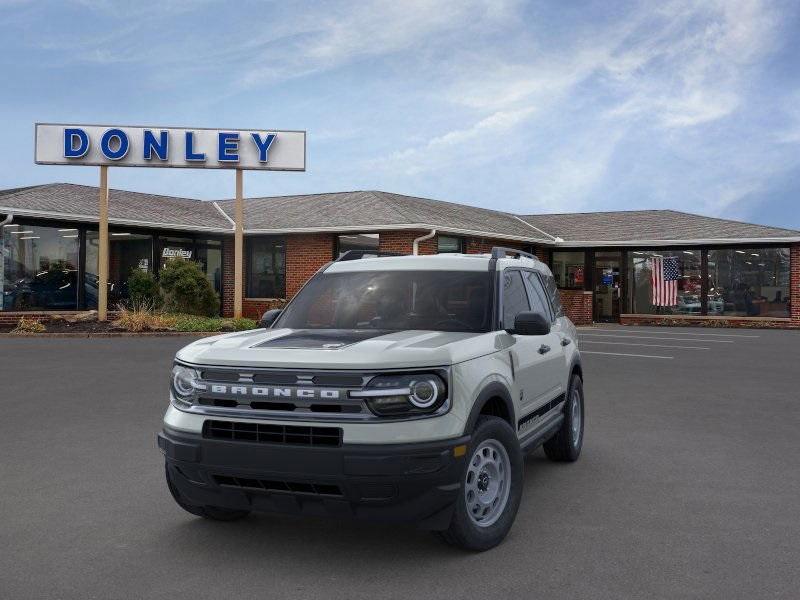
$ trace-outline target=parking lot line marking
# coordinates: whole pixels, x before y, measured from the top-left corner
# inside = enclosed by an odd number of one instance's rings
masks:
[[[669,356],[643,355],[639,354],[619,353],[610,352],[590,351],[581,351],[581,354],[590,354],[609,355],[614,356],[637,357],[641,358],[662,359],[672,359],[675,357]]]
[[[592,340],[583,340],[582,343],[593,344],[618,345],[649,347],[669,348],[682,349],[687,349],[708,350],[711,349],[706,347],[684,346],[680,346],[656,344],[625,342],[611,342]]]
[[[717,337],[751,338],[759,338],[759,335],[733,334],[706,333],[686,332],[680,332],[658,331],[658,335],[685,335],[694,336]],[[632,334],[641,333],[657,333],[652,331],[644,331],[628,330],[621,328],[594,328],[595,331],[604,331],[623,332]]]
[[[701,341],[696,338],[675,338],[652,336],[637,336],[621,335],[599,334],[590,334],[580,333],[579,336],[584,337],[611,338],[644,339],[649,339],[671,341],[687,341],[694,342]],[[715,340],[703,339],[703,343],[734,343],[733,340]]]

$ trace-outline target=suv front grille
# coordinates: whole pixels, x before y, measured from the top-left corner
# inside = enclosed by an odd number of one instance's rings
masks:
[[[338,447],[342,445],[342,428],[284,425],[227,421],[206,420],[203,426],[203,438],[262,443]]]
[[[257,490],[271,492],[278,492],[298,494],[307,494],[323,496],[343,497],[343,493],[338,485],[322,483],[295,482],[276,480],[268,480],[218,475],[212,475],[216,484],[225,487],[234,487],[246,490]]]

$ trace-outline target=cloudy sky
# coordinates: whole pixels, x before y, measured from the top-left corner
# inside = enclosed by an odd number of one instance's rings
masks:
[[[525,213],[668,208],[800,229],[800,3],[728,0],[629,2],[426,0],[335,2],[210,2],[183,0],[44,2],[0,0],[0,188],[58,181],[96,184],[98,169],[33,165],[33,122],[38,121],[308,130],[308,171],[304,173],[246,173],[245,195],[274,195],[360,189],[379,189]],[[112,187],[213,199],[232,196],[234,174],[217,171],[112,168]]]

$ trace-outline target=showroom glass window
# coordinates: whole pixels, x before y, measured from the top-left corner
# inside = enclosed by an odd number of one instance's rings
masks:
[[[128,231],[111,230],[109,234],[108,306],[113,308],[129,299],[128,280],[133,272],[137,270],[153,273],[153,239],[151,235]],[[84,268],[84,301],[87,308],[93,309],[97,307],[98,285],[99,233],[94,230],[87,230],[85,234],[86,246]]]
[[[247,298],[285,298],[285,242],[283,238],[275,237],[259,237],[247,239]]]
[[[631,305],[631,312],[635,314],[667,314],[700,315],[702,311],[702,268],[701,249],[673,250],[659,250],[634,250],[629,253],[629,282]],[[668,293],[660,293],[661,279],[665,280],[669,288]],[[657,269],[662,272],[662,278],[658,277]]]
[[[585,252],[581,251],[572,251],[560,252],[552,252],[552,270],[557,287],[563,289],[572,289],[583,290],[585,282]]]
[[[77,229],[66,227],[47,227],[17,224],[10,224],[2,227],[2,271],[0,279],[0,291],[2,295],[2,309],[7,310],[77,310],[78,300],[79,233]]]
[[[444,253],[463,253],[463,238],[452,236],[437,236],[437,252],[441,254]]]
[[[708,251],[708,314],[728,316],[790,318],[789,298],[790,294],[790,248],[715,248]]]
[[[222,298],[222,242],[219,240],[207,239],[198,239],[196,247],[197,252],[197,256],[196,260],[200,265],[208,280],[219,297]]]
[[[360,250],[378,253],[379,249],[379,234],[367,233],[360,234],[339,235],[337,241],[338,257],[346,252],[352,250]]]

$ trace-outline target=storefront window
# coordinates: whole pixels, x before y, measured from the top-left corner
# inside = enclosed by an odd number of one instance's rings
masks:
[[[708,299],[708,314],[732,316],[789,318],[790,314],[789,300],[790,294],[790,248],[725,248],[709,250],[708,257],[709,294]]]
[[[160,239],[161,244],[160,257],[160,267],[162,270],[168,261],[175,258],[185,260],[198,261],[197,257],[195,253],[195,240],[192,238],[164,237]]]
[[[282,238],[264,237],[247,239],[247,296],[251,298],[283,298],[285,294],[285,243]]]
[[[78,294],[79,234],[77,229],[10,224],[2,227],[2,271],[0,279],[0,292],[2,296],[2,309],[11,311],[20,310],[77,310]]]
[[[109,239],[108,306],[114,308],[129,298],[128,279],[133,271],[138,270],[153,273],[153,239],[151,235],[121,231],[110,231]],[[84,269],[84,285],[85,303],[88,308],[97,308],[98,285],[99,235],[97,231],[87,231],[85,236],[86,240],[86,247]]]
[[[630,259],[629,279],[631,292],[631,311],[636,314],[671,314],[700,315],[702,308],[701,298],[702,294],[701,251],[697,249],[691,250],[637,250],[629,253]]]
[[[451,236],[438,236],[437,239],[438,253],[463,253],[463,238]]]
[[[197,260],[200,264],[208,279],[214,289],[221,298],[222,294],[222,243],[218,240],[198,240],[197,247]]]
[[[371,251],[377,253],[379,249],[379,234],[370,234],[367,233],[363,234],[339,235],[337,239],[338,257],[348,251],[355,250]]]
[[[581,251],[574,251],[570,252],[553,252],[552,257],[552,270],[557,286],[562,289],[584,289],[585,277],[585,252]]]

